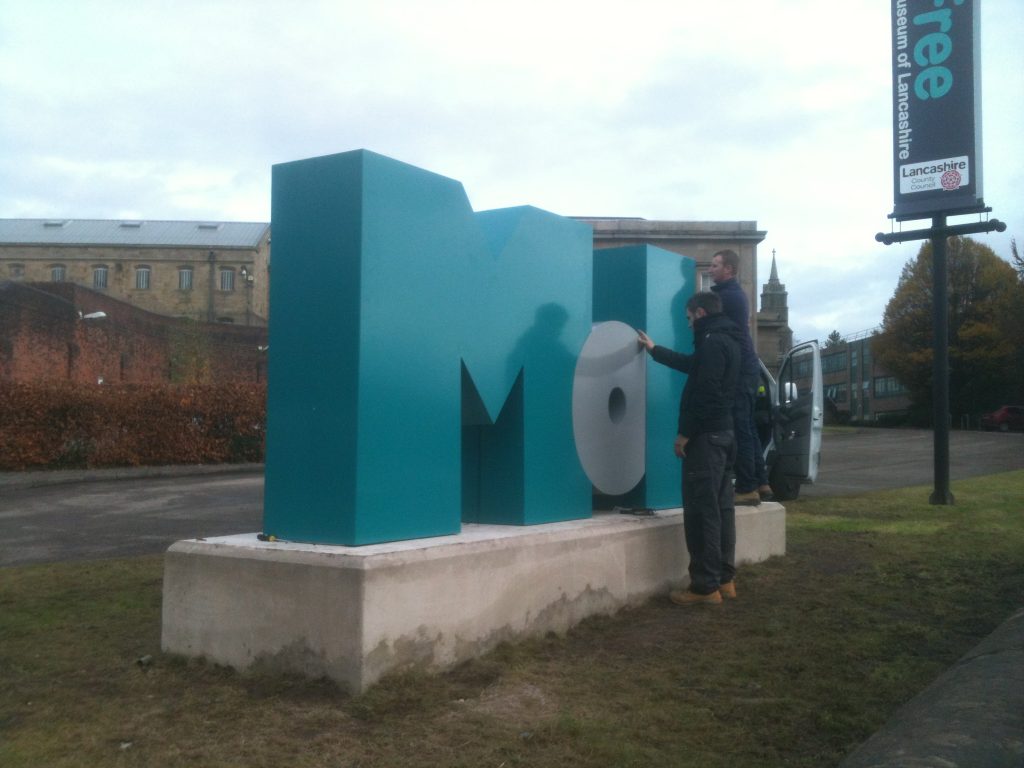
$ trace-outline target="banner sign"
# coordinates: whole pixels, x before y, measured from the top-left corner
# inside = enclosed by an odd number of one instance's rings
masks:
[[[981,136],[979,14],[980,0],[892,0],[893,165],[894,169],[894,210],[890,217],[902,220],[925,218],[933,215],[967,213],[983,209]]]

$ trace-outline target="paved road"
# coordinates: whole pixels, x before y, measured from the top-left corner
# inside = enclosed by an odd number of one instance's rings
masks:
[[[164,552],[175,540],[261,530],[263,478],[260,472],[175,477],[144,477],[132,479],[97,479],[81,482],[21,485],[12,478],[0,484],[0,566],[45,562],[131,556]],[[35,472],[27,481],[41,482]],[[91,473],[93,477],[105,478],[104,473]]]
[[[924,430],[862,429],[830,432],[824,436],[818,481],[813,485],[803,485],[801,494],[807,496],[828,496],[852,494],[874,490],[922,485],[927,486],[929,495],[934,485],[934,440],[932,432]],[[1024,433],[955,431],[950,434],[950,476],[955,498],[955,482],[960,479],[1024,468]]]
[[[21,475],[0,473],[0,566],[159,553],[179,539],[257,531],[261,529],[263,478],[258,464],[226,474],[192,474],[196,469],[34,473]],[[826,435],[818,484],[802,488],[805,496],[841,495],[885,488],[932,484],[932,433],[914,430],[853,430]],[[1024,468],[1024,434],[954,432],[951,436],[951,475],[953,483],[967,477]]]

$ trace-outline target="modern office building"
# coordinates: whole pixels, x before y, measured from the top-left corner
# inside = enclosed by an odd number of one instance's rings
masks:
[[[840,423],[874,423],[900,419],[908,413],[910,402],[906,388],[890,373],[877,363],[871,350],[871,343],[878,330],[877,328],[852,334],[822,350],[821,356],[824,391],[826,402],[826,417]]]

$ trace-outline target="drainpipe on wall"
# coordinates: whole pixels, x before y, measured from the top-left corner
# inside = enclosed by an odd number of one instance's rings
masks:
[[[215,287],[215,276],[216,278],[215,261],[216,257],[214,251],[210,250],[208,254],[209,270],[208,293],[208,301],[207,322],[212,323],[215,319],[215,309],[214,305]]]

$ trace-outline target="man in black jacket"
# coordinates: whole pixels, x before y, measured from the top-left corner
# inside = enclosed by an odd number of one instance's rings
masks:
[[[740,350],[742,331],[723,314],[721,300],[713,293],[696,293],[686,304],[687,320],[694,333],[694,354],[683,354],[657,345],[643,331],[639,331],[639,343],[646,348],[655,361],[688,374],[680,402],[678,428],[674,446],[675,453],[683,462],[682,494],[684,510],[684,531],[689,558],[690,589],[671,592],[670,599],[679,605],[721,604],[723,594],[735,598],[735,513],[732,482],[736,448],[733,426],[733,403],[740,371]]]
[[[713,284],[710,289],[722,300],[722,311],[743,333],[741,344],[741,368],[739,386],[733,409],[734,427],[737,445],[737,456],[735,468],[735,503],[741,505],[757,505],[772,498],[754,416],[756,394],[760,381],[760,364],[749,330],[749,304],[746,294],[738,281],[739,257],[735,251],[727,249],[714,253],[709,271]]]

